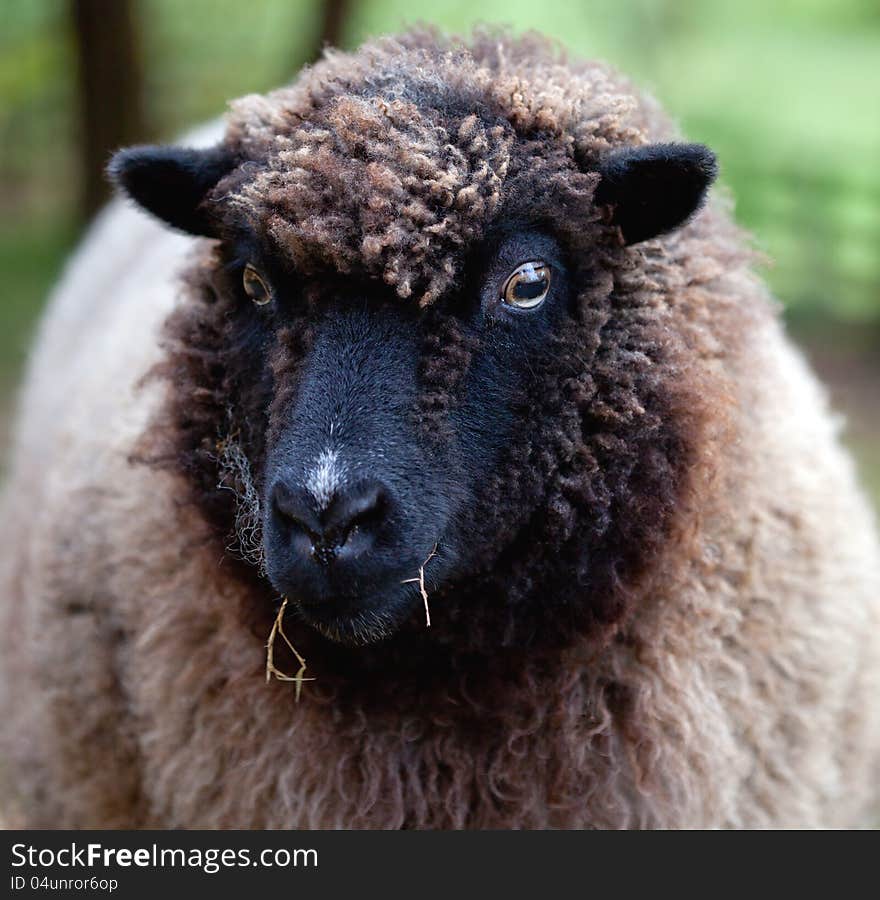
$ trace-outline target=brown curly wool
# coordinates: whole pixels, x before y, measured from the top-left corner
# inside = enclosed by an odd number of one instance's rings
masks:
[[[233,104],[226,141],[248,163],[217,187],[213,198],[241,209],[248,222],[301,272],[365,273],[381,277],[402,298],[414,297],[422,306],[432,303],[454,283],[461,270],[463,257],[507,203],[515,203],[521,191],[531,197],[537,183],[564,209],[587,211],[595,177],[574,177],[572,162],[587,163],[609,147],[647,139],[636,118],[626,121],[635,106],[608,70],[598,66],[581,67],[577,79],[556,48],[538,37],[515,42],[487,33],[467,46],[429,32],[416,32],[405,38],[368,44],[355,56],[332,52],[291,86],[263,96],[249,96]]]
[[[785,338],[741,238],[718,201],[675,233],[629,247],[596,198],[598,160],[612,148],[669,140],[675,133],[655,104],[601,64],[569,62],[551,43],[487,32],[465,42],[422,31],[369,43],[354,54],[330,53],[288,88],[235,103],[222,140],[237,162],[203,205],[221,240],[190,254],[188,241],[116,205],[97,226],[71,267],[44,324],[24,395],[10,483],[3,501],[5,555],[0,576],[3,774],[8,813],[27,826],[278,827],[676,827],[849,825],[869,817],[880,767],[880,560],[874,523],[815,380]],[[519,428],[499,464],[484,476],[478,508],[462,523],[477,562],[470,578],[430,590],[432,625],[426,630],[422,610],[393,637],[367,649],[337,646],[301,624],[284,624],[315,676],[296,705],[289,684],[264,684],[265,644],[277,600],[262,571],[247,497],[259,496],[264,451],[296,389],[314,314],[340,284],[369,283],[409,314],[422,349],[415,417],[442,453],[464,376],[484,348],[449,303],[468,278],[471,256],[502,223],[543,224],[570,261],[573,302],[514,403]],[[243,229],[265,241],[264,254],[304,275],[306,295],[286,326],[256,340],[228,285],[231,248]]]

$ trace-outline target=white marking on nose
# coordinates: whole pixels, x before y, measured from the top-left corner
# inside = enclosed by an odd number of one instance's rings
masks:
[[[347,473],[346,465],[339,461],[338,450],[328,448],[321,452],[306,477],[306,489],[312,496],[321,509],[325,509],[343,482]]]

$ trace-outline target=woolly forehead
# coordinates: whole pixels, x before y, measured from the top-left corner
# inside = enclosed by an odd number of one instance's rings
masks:
[[[383,280],[400,296],[428,305],[454,283],[464,257],[491,224],[503,220],[549,225],[564,209],[567,228],[578,231],[594,218],[592,196],[598,177],[577,171],[569,140],[548,138],[538,141],[520,139],[509,122],[496,117],[488,122],[474,113],[455,118],[402,99],[342,96],[285,135],[276,135],[271,150],[263,160],[247,162],[218,184],[211,196],[218,216],[233,223],[240,219],[304,275],[329,270],[344,274],[360,273]]]
[[[427,306],[454,285],[467,255],[478,253],[485,232],[529,227],[552,232],[576,260],[586,260],[597,243],[633,244],[680,227],[698,210],[717,171],[713,153],[700,145],[667,143],[670,128],[653,104],[637,97],[626,81],[595,62],[567,63],[552,46],[537,39],[508,40],[479,33],[469,45],[444,41],[434,34],[416,33],[398,39],[377,41],[352,54],[331,53],[287,87],[264,96],[252,95],[233,104],[224,141],[213,148],[133,147],[115,154],[108,174],[130,198],[174,228],[196,235],[257,244],[266,255],[305,275],[325,273],[368,277],[385,282],[396,295]]]

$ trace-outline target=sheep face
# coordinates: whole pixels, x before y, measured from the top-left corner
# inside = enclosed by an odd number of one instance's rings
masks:
[[[264,339],[284,361],[285,375],[273,382],[265,459],[261,473],[263,543],[267,573],[276,590],[297,600],[303,617],[327,634],[344,640],[369,640],[390,632],[424,606],[414,579],[423,563],[427,588],[432,594],[449,581],[474,577],[495,554],[498,540],[498,491],[511,492],[510,453],[522,454],[534,426],[528,419],[534,374],[543,367],[551,336],[571,315],[571,298],[562,249],[549,233],[515,231],[479,243],[464,288],[444,298],[436,310],[426,311],[401,303],[384,287],[353,277],[314,284],[296,275],[277,274],[270,289],[272,310],[261,310],[267,332]],[[307,351],[288,350],[283,335],[288,310],[298,305],[309,335]],[[265,272],[272,262],[258,261]]]
[[[640,574],[668,537],[672,518],[698,454],[700,403],[686,380],[669,312],[637,295],[639,256],[630,246],[678,227],[697,209],[715,172],[712,154],[698,145],[646,144],[595,111],[588,140],[583,115],[540,122],[525,115],[475,48],[462,58],[393,43],[316,66],[299,86],[237,106],[224,142],[214,149],[138,148],[117,154],[110,172],[129,196],[173,226],[214,239],[189,277],[192,291],[166,327],[172,387],[161,430],[203,513],[226,540],[233,529],[253,582],[290,598],[319,633],[343,643],[368,643],[402,629],[424,628],[426,611],[417,578],[422,571],[436,637],[453,632],[460,643],[533,641],[536,635],[613,624],[624,612],[625,585]]]

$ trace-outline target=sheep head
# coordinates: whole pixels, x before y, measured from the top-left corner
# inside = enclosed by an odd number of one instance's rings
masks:
[[[642,245],[685,224],[700,206],[716,171],[713,154],[702,146],[650,140],[652,126],[624,83],[600,66],[567,64],[549,44],[479,36],[467,46],[422,33],[368,45],[355,55],[331,54],[287,89],[234,103],[223,143],[208,150],[142,147],[122,151],[111,163],[111,176],[131,198],[175,228],[212,239],[188,279],[192,290],[167,324],[171,384],[164,422],[175,460],[202,511],[224,539],[234,530],[254,582],[291,598],[305,621],[336,642],[365,643],[424,626],[422,600],[413,579],[422,565],[434,615],[433,637],[471,646],[523,643],[590,629],[605,633],[626,615],[628,593],[666,546],[701,455],[706,386],[694,372],[667,288],[661,241]]]

